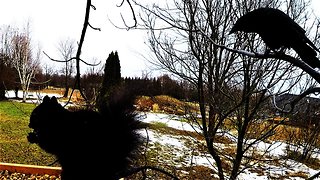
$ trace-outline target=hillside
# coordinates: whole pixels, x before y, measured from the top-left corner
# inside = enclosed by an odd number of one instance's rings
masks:
[[[204,139],[202,138],[200,127],[189,122],[187,117],[184,113],[186,109],[191,112],[197,112],[197,105],[194,103],[188,103],[166,96],[147,97],[143,96],[138,99],[136,104],[140,120],[147,124],[146,128],[139,132],[146,138],[145,147],[141,151],[141,157],[139,162],[136,162],[136,166],[148,165],[162,169],[173,174],[181,179],[218,179],[215,162],[211,156],[207,152]],[[255,155],[260,161],[252,162],[251,167],[246,169],[240,173],[238,179],[304,179],[316,173],[320,169],[319,160],[319,152],[316,148],[316,151],[312,156],[313,162],[299,162],[288,158],[288,147],[292,146],[284,141],[284,135],[281,130],[285,127],[280,125],[281,128],[277,129],[279,136],[274,136],[273,139],[265,142],[260,141],[249,150],[250,155]],[[230,156],[234,155],[237,141],[235,131],[219,130],[218,134],[219,136],[214,144],[223,151],[229,153]],[[169,179],[166,175],[154,170],[148,170],[146,174],[154,179]],[[137,179],[141,176],[141,172],[130,177],[130,179]],[[225,164],[225,169],[231,169],[231,164]],[[257,140],[253,138],[247,140],[252,142]],[[268,149],[268,154],[264,154],[266,149]]]

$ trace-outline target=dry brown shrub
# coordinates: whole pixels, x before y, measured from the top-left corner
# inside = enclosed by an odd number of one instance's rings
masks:
[[[135,103],[136,105],[136,109],[139,111],[151,111],[152,109],[152,107],[154,103],[152,99],[150,98],[152,97],[145,96],[141,96],[137,98]]]
[[[301,171],[297,172],[291,172],[287,175],[292,178],[295,177],[299,177],[305,179],[307,179],[309,176],[304,172]]]
[[[197,110],[197,106],[191,103],[184,102],[172,97],[164,95],[160,95],[158,96],[151,97],[147,96],[141,96],[137,98],[136,102],[136,106],[138,111],[151,111],[162,112],[170,114],[180,115],[184,115],[189,111],[195,111]]]

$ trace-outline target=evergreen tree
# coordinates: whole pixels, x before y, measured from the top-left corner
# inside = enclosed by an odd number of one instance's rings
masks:
[[[109,96],[113,93],[120,84],[121,82],[121,77],[120,62],[117,51],[115,52],[112,51],[109,55],[106,61],[104,71],[104,75],[101,88],[97,100],[97,107],[99,111],[101,111],[107,108],[109,100]]]
[[[111,89],[112,87],[117,85],[119,84],[121,80],[120,63],[117,51],[115,52],[111,52],[108,57],[105,64],[104,75],[105,73],[104,78],[102,83],[102,87],[106,89],[107,91]]]

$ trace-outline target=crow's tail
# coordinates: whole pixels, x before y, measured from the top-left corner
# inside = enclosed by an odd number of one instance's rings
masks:
[[[317,53],[313,48],[306,44],[299,44],[300,46],[293,48],[297,53],[302,60],[306,63],[313,68],[320,68],[320,61],[317,57]]]

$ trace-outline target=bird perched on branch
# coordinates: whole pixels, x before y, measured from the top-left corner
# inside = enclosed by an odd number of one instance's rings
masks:
[[[305,34],[307,32],[285,13],[277,9],[271,8],[258,8],[246,14],[239,18],[231,29],[230,34],[235,32],[240,31],[247,33],[257,33],[271,50],[275,51],[281,48],[292,48],[299,56],[303,61],[313,68],[320,68],[320,61],[317,57],[317,50],[319,53],[319,49],[310,41]]]

